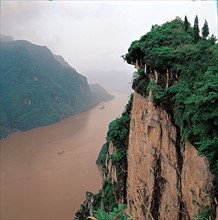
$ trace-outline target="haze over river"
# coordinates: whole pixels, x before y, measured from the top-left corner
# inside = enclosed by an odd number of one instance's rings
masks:
[[[85,198],[85,191],[97,192],[101,186],[101,177],[95,162],[102,145],[105,141],[107,131],[109,122],[116,118],[121,114],[128,99],[128,95],[120,94],[115,94],[116,98],[113,100],[97,106],[89,111],[64,119],[60,122],[47,126],[24,132],[14,134],[1,141],[1,220],[12,219],[29,219],[50,219],[48,220],[56,219],[60,220],[67,219],[74,219],[74,212],[79,209],[80,204]],[[104,109],[99,108],[104,105]],[[57,153],[64,152],[61,154]]]

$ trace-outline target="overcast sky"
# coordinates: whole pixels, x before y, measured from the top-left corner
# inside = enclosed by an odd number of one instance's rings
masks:
[[[88,78],[89,82],[100,82],[105,86],[121,84],[120,86],[127,85],[131,78],[134,68],[123,61],[121,55],[125,54],[132,41],[138,39],[143,35],[150,30],[152,24],[160,24],[173,19],[177,16],[182,18],[186,15],[193,26],[194,17],[198,14],[200,30],[206,18],[207,22],[208,20],[210,32],[217,36],[217,10],[216,1],[193,1],[189,0],[183,1],[162,1],[135,1],[66,1],[60,0],[46,1],[13,1],[1,0],[1,33],[13,36],[15,40],[24,39],[39,45],[45,45],[55,54],[61,55],[71,65]]]

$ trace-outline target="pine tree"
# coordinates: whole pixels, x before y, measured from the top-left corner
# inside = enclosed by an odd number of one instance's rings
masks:
[[[205,40],[208,36],[209,34],[209,29],[207,21],[205,19],[205,22],[202,29],[202,35]]]
[[[198,41],[200,38],[199,34],[200,30],[199,32],[198,20],[198,16],[196,15],[194,22],[194,39],[195,43],[198,42]]]
[[[184,21],[184,25],[185,31],[187,31],[189,27],[189,23],[186,15]]]
[[[214,35],[213,33],[211,36],[211,37],[208,38],[209,41],[213,44],[215,44],[217,40],[215,36]]]

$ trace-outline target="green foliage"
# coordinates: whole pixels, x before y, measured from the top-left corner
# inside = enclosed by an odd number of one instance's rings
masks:
[[[104,210],[108,211],[112,211],[113,209],[117,207],[118,204],[117,204],[114,194],[113,190],[113,186],[111,182],[111,179],[109,178],[105,178],[102,185],[102,200],[101,200],[103,204]]]
[[[205,40],[208,36],[209,34],[209,29],[207,21],[205,19],[205,22],[202,29],[202,35]]]
[[[128,54],[124,55],[124,59],[130,64],[135,63],[137,59],[143,66],[146,62],[147,70],[153,69],[160,70],[165,70],[175,63],[176,63],[178,58],[176,54],[177,51],[181,45],[185,45],[193,42],[193,30],[191,27],[186,33],[184,30],[184,22],[180,18],[176,18],[176,19],[170,22],[166,22],[166,23],[160,26],[156,25],[152,30],[143,36],[138,40],[133,42],[128,50]]]
[[[133,82],[132,86],[132,90],[133,89],[139,93],[140,95],[145,96],[147,95],[147,91],[146,89],[149,84],[149,79],[147,75],[142,76],[144,77],[136,77]]]
[[[184,23],[184,28],[187,33],[187,31],[190,25],[188,21],[187,16],[185,16]]]
[[[82,220],[87,218],[90,214],[90,205],[92,205],[91,203],[93,203],[93,208],[94,206],[94,204],[98,203],[97,204],[97,208],[99,204],[100,206],[101,197],[101,193],[99,192],[98,194],[94,195],[90,192],[86,192],[86,200],[80,205],[80,209],[75,213],[75,220]],[[99,197],[100,195],[100,199]]]
[[[116,202],[113,190],[113,186],[110,178],[105,178],[103,182],[102,183],[102,189],[96,194],[94,194],[90,192],[86,192],[86,200],[80,205],[80,209],[76,212],[75,216],[76,216],[75,220],[80,220],[87,219],[87,218],[93,210],[97,210],[101,207],[105,212],[109,212],[114,211],[112,210],[118,207],[118,206],[117,202]]]
[[[131,64],[132,60],[134,63],[136,60],[140,60],[141,56],[142,58],[143,53],[140,48],[139,41],[133,41],[128,51],[128,53],[124,58],[127,62],[127,63]]]
[[[109,125],[109,129],[107,135],[107,142],[113,141],[111,142],[119,149],[123,147],[121,146],[126,146],[127,139],[129,132],[129,127],[130,119],[129,117],[124,115],[119,118],[118,118],[110,123]]]
[[[199,29],[198,20],[198,16],[196,15],[194,22],[194,40],[195,44],[200,38],[199,33],[200,32]]]
[[[109,212],[109,213],[101,209],[98,209],[98,211],[95,211],[94,217],[95,217],[99,220],[117,220],[115,219],[123,220],[132,219],[130,218],[131,216],[127,214],[125,214],[125,210],[126,206],[125,204],[120,204],[119,203],[118,208],[113,208],[115,209],[111,212]]]
[[[116,150],[111,156],[110,154],[110,159],[114,162],[118,162],[123,159],[123,158],[125,155],[125,151],[120,149]]]
[[[210,165],[211,172],[215,174],[217,179],[218,169],[217,164],[218,156],[218,152],[217,148],[218,144],[218,81],[218,72],[217,67],[213,66],[214,67],[208,67],[206,73],[205,71],[201,75],[199,70],[198,75],[193,81],[187,82],[187,80],[181,78],[180,82],[173,88],[178,87],[175,95],[175,99],[177,103],[177,106],[174,110],[176,123],[180,126],[184,138],[188,138],[194,143],[198,150],[201,156],[206,156]],[[190,76],[189,80],[192,78]],[[212,60],[211,58],[210,64]]]
[[[199,213],[194,215],[195,219],[198,220],[210,220],[211,218],[212,215],[214,218],[216,217],[214,216],[215,214],[213,210],[210,210],[212,209],[208,206],[201,206],[201,209]]]
[[[165,104],[167,104],[166,101],[166,90],[159,84],[155,83],[155,81],[154,80],[150,80],[149,84],[147,88],[147,92],[150,92],[151,91],[153,95],[152,100],[155,104],[156,105],[164,107]]]
[[[106,158],[108,150],[109,143],[107,142],[104,144],[103,144],[100,152],[96,161],[96,164],[103,166],[105,163]]]
[[[93,211],[94,210],[98,209],[101,205],[102,194],[102,190],[98,190],[100,191],[96,194],[93,194],[92,207]]]
[[[140,78],[145,77],[144,69],[142,68],[141,68],[137,70],[137,76]]]
[[[124,158],[124,157],[126,154],[126,150],[128,145],[128,141],[130,125],[130,117],[132,105],[133,97],[133,95],[131,95],[130,99],[127,105],[126,104],[125,110],[120,117],[116,119],[109,124],[109,127],[106,140],[107,140],[107,143],[112,142],[114,146],[117,150],[115,151],[113,155],[111,155],[111,159],[115,162],[117,162]]]
[[[213,44],[215,44],[217,40],[215,36],[213,34],[207,39]]]

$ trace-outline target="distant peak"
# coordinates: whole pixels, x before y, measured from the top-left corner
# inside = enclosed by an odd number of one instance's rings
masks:
[[[9,41],[14,41],[14,38],[11,36],[6,35],[2,34],[0,34],[0,41],[11,42]]]

